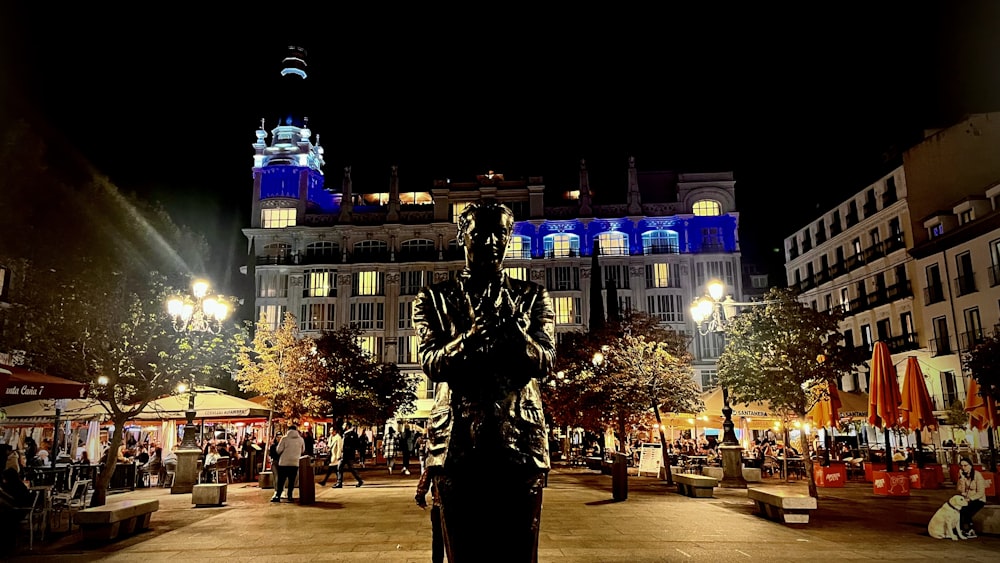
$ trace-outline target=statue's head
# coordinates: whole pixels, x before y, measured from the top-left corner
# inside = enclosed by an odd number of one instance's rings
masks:
[[[492,199],[476,201],[468,205],[461,214],[458,221],[458,241],[465,249],[467,266],[474,271],[484,271],[497,272],[501,271],[504,257],[511,235],[514,223],[513,212],[506,206]]]

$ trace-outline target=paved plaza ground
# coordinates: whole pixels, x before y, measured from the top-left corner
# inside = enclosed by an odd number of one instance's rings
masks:
[[[745,490],[716,488],[713,498],[696,499],[682,496],[658,478],[630,476],[628,501],[613,502],[610,476],[584,468],[555,467],[544,494],[539,553],[540,562],[671,561],[720,563],[738,561],[875,560],[994,562],[1000,560],[1000,536],[985,536],[967,541],[934,540],[927,535],[926,525],[932,514],[954,493],[950,490],[913,490],[909,498],[875,497],[870,483],[848,483],[844,488],[820,489],[819,507],[805,525],[782,525],[754,514]],[[23,549],[11,561],[127,561],[131,563],[210,561],[315,561],[330,560],[415,562],[430,562],[431,536],[429,513],[416,507],[413,498],[418,475],[389,474],[384,467],[362,469],[365,485],[357,489],[349,476],[343,489],[317,486],[315,504],[269,503],[273,490],[261,489],[254,483],[230,483],[224,507],[192,508],[190,494],[171,495],[169,489],[151,488],[109,496],[109,502],[125,498],[158,498],[161,508],[152,516],[151,529],[112,543],[93,545],[82,542],[79,532],[48,538],[32,552]],[[804,482],[783,485],[805,491]]]

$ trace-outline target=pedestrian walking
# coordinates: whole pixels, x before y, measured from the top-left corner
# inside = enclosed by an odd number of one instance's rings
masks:
[[[355,457],[361,445],[360,439],[356,430],[349,421],[346,426],[343,438],[343,457],[339,466],[337,474],[337,482],[334,488],[341,488],[343,484],[344,471],[349,470],[357,481],[356,487],[361,487],[364,483],[354,465]]]
[[[343,443],[343,438],[340,434],[339,429],[333,424],[327,443],[330,454],[330,459],[327,471],[320,485],[325,486],[331,475],[340,475],[340,467],[343,457],[344,450]]]
[[[281,492],[287,481],[287,501],[293,502],[293,491],[298,474],[299,460],[305,453],[305,442],[293,423],[279,442],[276,448],[278,455],[278,477],[274,495],[270,502],[280,502]]]
[[[392,474],[397,447],[396,430],[390,427],[383,441],[383,454],[387,464],[389,474]]]
[[[409,464],[413,449],[413,440],[414,436],[409,424],[410,423],[405,423],[402,431],[400,434],[398,442],[402,457],[402,471],[404,475],[410,475]]]

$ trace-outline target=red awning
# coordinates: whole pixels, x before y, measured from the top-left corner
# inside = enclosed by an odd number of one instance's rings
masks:
[[[64,378],[31,371],[21,367],[15,366],[0,365],[0,401],[4,404],[14,404],[39,399],[77,399],[84,398],[88,391],[88,386],[83,383]]]

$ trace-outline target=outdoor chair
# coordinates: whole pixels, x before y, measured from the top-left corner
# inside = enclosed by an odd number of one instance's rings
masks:
[[[73,517],[74,513],[82,509],[87,507],[87,497],[92,481],[87,479],[78,479],[69,492],[54,494],[52,498],[52,510],[58,513],[64,510],[70,511],[70,527],[72,527]]]
[[[782,473],[782,467],[776,456],[772,456],[765,456],[761,469],[769,476],[773,476],[776,472],[780,477]]]
[[[209,469],[209,472],[211,476],[211,481],[215,483],[230,483],[230,467],[229,463],[230,459],[229,457],[220,457],[213,468]]]
[[[36,528],[38,530],[40,541],[44,541],[44,536],[47,515],[45,494],[46,496],[46,491],[41,489],[30,490],[32,497],[31,505],[27,507],[19,508],[23,515],[21,522],[22,526],[27,523],[29,542],[29,550],[33,550],[33,545]]]

